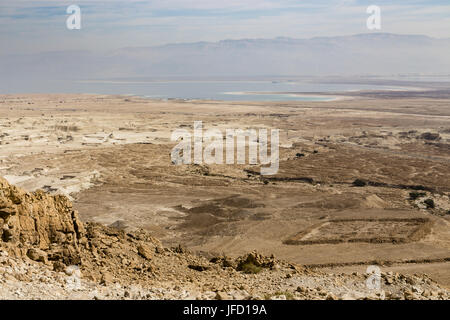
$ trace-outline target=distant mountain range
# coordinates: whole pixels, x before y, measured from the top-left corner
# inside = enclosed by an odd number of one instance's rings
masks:
[[[155,47],[132,47],[119,49],[105,54],[83,51],[47,52],[36,54],[6,55],[0,56],[0,85],[7,86],[9,81],[37,81],[41,79],[56,80],[130,78],[148,77],[157,78],[175,76],[194,77],[236,77],[273,75],[296,76],[317,75],[339,75],[343,76],[367,74],[429,73],[450,73],[450,39],[439,39],[418,35],[401,35],[380,33],[347,36],[321,37],[306,39],[279,38],[269,39],[224,40],[217,42],[206,42],[171,44]]]

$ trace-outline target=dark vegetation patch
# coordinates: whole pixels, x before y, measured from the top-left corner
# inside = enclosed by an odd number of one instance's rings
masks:
[[[424,202],[424,203],[427,207],[427,209],[434,209],[435,207],[435,205],[434,200],[429,198],[430,199],[426,199]]]
[[[410,200],[415,200],[422,197],[426,196],[426,193],[420,192],[410,192],[409,194]]]

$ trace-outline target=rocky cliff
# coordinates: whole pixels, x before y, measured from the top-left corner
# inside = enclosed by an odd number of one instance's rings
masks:
[[[0,177],[0,236],[2,244],[11,255],[17,257],[27,256],[34,260],[61,262],[67,264],[80,264],[79,247],[82,242],[87,240],[84,237],[85,231],[77,213],[68,199],[64,196],[50,196],[41,191],[30,193],[11,185],[4,179]]]

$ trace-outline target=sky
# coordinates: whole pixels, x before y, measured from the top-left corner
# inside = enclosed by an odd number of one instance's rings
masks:
[[[170,43],[209,41],[213,42],[228,39],[269,38],[281,37],[304,38],[345,35],[374,32],[367,29],[366,22],[369,15],[366,10],[369,5],[378,5],[381,9],[381,32],[404,34],[418,34],[441,38],[450,38],[450,0],[444,0],[327,0],[149,0],[72,0],[68,1],[60,0],[0,0],[0,54],[29,53],[72,50],[107,51],[125,47],[155,46]],[[81,30],[70,30],[66,29],[67,7],[74,4],[81,8]]]

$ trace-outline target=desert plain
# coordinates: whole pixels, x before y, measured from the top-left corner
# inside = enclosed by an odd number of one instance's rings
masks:
[[[444,287],[450,288],[450,105],[448,98],[358,97],[324,102],[242,102],[179,100],[151,100],[133,96],[73,94],[24,94],[20,95],[0,95],[0,175],[13,184],[31,192],[41,189],[50,194],[62,194],[68,196],[83,221],[95,222],[130,232],[142,228],[169,248],[181,245],[196,255],[207,258],[222,255],[235,257],[254,251],[328,274],[363,274],[370,265],[378,265],[383,272],[398,272],[404,274],[425,274]],[[280,129],[280,157],[278,174],[262,177],[259,165],[200,164],[174,165],[169,154],[177,142],[171,141],[171,133],[177,129],[193,130],[194,121],[202,121],[205,129]]]

